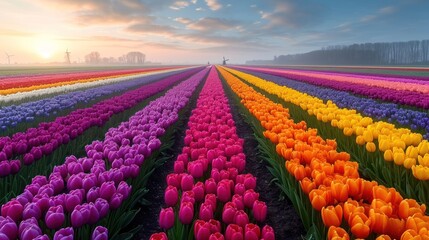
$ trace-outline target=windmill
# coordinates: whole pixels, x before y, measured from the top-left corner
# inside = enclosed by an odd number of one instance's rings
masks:
[[[10,58],[15,55],[9,55],[6,51],[5,53],[8,60],[8,64],[10,65]]]
[[[222,65],[226,65],[227,61],[229,61],[229,59],[225,59],[225,57],[223,57],[223,61]]]
[[[70,57],[71,52],[68,51],[68,48],[65,53],[65,60],[67,64],[71,64]]]

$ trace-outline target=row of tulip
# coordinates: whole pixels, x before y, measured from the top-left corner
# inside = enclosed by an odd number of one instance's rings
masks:
[[[63,74],[65,73],[46,75],[26,76],[12,77],[4,78],[0,80],[0,95],[6,95],[18,92],[30,91],[35,89],[39,89],[49,87],[65,85],[82,82],[86,82],[90,81],[99,80],[116,76],[123,76],[137,74],[146,72],[171,69],[171,66],[166,68],[153,68],[143,69],[121,70],[116,70],[93,72],[86,72]]]
[[[20,124],[34,121],[37,117],[44,118],[54,115],[55,116],[59,112],[70,109],[74,109],[78,106],[101,98],[107,96],[130,89],[135,88],[139,86],[177,73],[184,70],[174,71],[170,71],[161,73],[151,74],[134,75],[129,77],[113,78],[112,81],[108,80],[103,80],[103,85],[98,87],[88,88],[83,90],[67,91],[66,93],[35,101],[27,102],[22,104],[10,105],[0,108],[0,132],[10,132],[15,127]],[[72,85],[68,85],[69,88],[73,86],[77,89],[81,88],[80,84],[75,84],[78,86]]]
[[[329,228],[328,239],[349,239],[349,234],[339,226],[347,226],[348,230],[357,238],[366,238],[372,233],[380,235],[378,239],[413,239],[409,236],[429,237],[428,232],[424,230],[429,226],[429,217],[424,215],[427,206],[418,204],[414,199],[405,199],[393,188],[387,188],[374,181],[368,181],[359,177],[358,163],[350,161],[350,154],[343,152],[338,152],[336,148],[337,144],[335,140],[325,140],[317,135],[317,129],[307,129],[305,122],[295,123],[290,118],[288,110],[273,102],[244,83],[225,69],[220,69],[221,73],[234,92],[240,97],[243,104],[254,117],[258,119],[265,130],[263,135],[276,145],[276,152],[285,159],[284,165],[288,171],[300,184],[302,191],[307,194],[313,208],[320,212],[323,223]]]
[[[138,178],[147,160],[161,145],[160,137],[165,133],[166,129],[179,119],[179,110],[186,106],[196,88],[208,72],[203,70],[173,88],[163,96],[153,101],[127,121],[122,123],[116,128],[112,128],[106,133],[104,141],[94,141],[85,147],[86,157],[77,158],[73,155],[66,158],[65,163],[55,167],[49,177],[41,176],[34,177],[23,193],[1,206],[0,233],[11,239],[16,239],[19,234],[19,239],[48,239],[53,236],[53,239],[88,239],[92,232],[95,239],[107,239],[107,231],[103,227],[92,230],[99,222],[110,230],[125,220],[129,222],[129,215],[125,214],[129,204],[126,200],[132,197],[132,184],[139,188],[142,180]],[[31,234],[23,235],[25,233],[31,230]]]
[[[174,172],[167,176],[167,187],[165,191],[165,208],[161,209],[159,217],[160,227],[168,233],[154,233],[150,239],[224,239],[228,240],[237,239],[274,239],[273,229],[267,225],[261,228],[257,223],[264,223],[267,213],[267,207],[265,202],[259,200],[259,194],[255,191],[256,179],[253,175],[243,173],[246,162],[243,147],[244,140],[238,137],[227,99],[215,67],[213,67],[209,74],[205,85],[197,101],[197,106],[192,112],[184,139],[185,145],[174,163]]]
[[[354,109],[363,114],[379,121],[386,121],[392,123],[396,123],[402,126],[405,126],[414,130],[418,130],[423,133],[425,139],[429,139],[429,117],[426,111],[421,111],[410,109],[394,103],[382,102],[369,98],[357,96],[345,91],[340,91],[328,88],[321,87],[314,85],[277,76],[253,71],[246,70],[246,72],[263,79],[271,81],[282,86],[285,86],[321,99],[326,102],[330,100],[340,108]]]
[[[425,85],[419,85],[413,88],[407,86],[409,84],[398,83],[393,85],[391,82],[387,82],[382,86],[360,84],[364,81],[358,80],[349,82],[333,80],[331,79],[337,79],[342,77],[333,77],[316,74],[311,74],[297,71],[295,72],[290,72],[286,70],[280,70],[265,68],[254,68],[240,67],[240,69],[253,69],[262,72],[301,81],[320,86],[328,87],[333,89],[352,92],[352,93],[366,96],[371,98],[378,99],[385,101],[391,101],[400,104],[412,106],[420,108],[429,109],[429,94],[416,91],[416,90]],[[406,89],[403,89],[405,85]]]
[[[156,94],[170,87],[174,84],[200,71],[202,68],[195,68],[163,79],[163,80],[149,84],[110,99],[105,100],[85,109],[78,109],[65,116],[56,118],[54,122],[41,123],[38,128],[31,128],[24,132],[16,133],[11,137],[4,137],[0,138],[0,177],[0,195],[4,196],[10,192],[19,192],[26,182],[20,180],[30,178],[35,175],[40,173],[41,170],[37,168],[27,167],[22,175],[20,170],[26,165],[30,165],[39,160],[44,156],[50,156],[55,150],[77,138],[94,127],[97,128],[104,125],[112,117],[118,115],[138,104],[151,96]],[[65,157],[60,153],[50,158],[44,158],[44,168],[50,167],[50,162],[45,162],[54,159]],[[11,184],[12,181],[17,184]]]
[[[73,84],[39,89],[25,92],[18,92],[13,94],[5,95],[0,95],[0,107],[7,106],[13,104],[19,104],[31,101],[40,100],[57,94],[61,94],[73,91],[81,90],[85,90],[90,88],[97,87],[109,84],[122,82],[127,81],[134,78],[139,77],[149,76],[155,74],[173,71],[178,69],[169,69],[167,70],[160,70],[148,71],[140,74],[136,74],[121,76],[114,77],[114,76],[102,79],[89,82]]]
[[[364,117],[353,109],[340,108],[330,101],[325,104],[322,100],[312,96],[262,79],[255,76],[234,70],[230,70],[234,73],[238,75],[245,80],[266,91],[279,97],[287,102],[295,104],[312,115],[316,116],[318,120],[330,124],[334,127],[341,129],[346,136],[356,135],[356,143],[360,145],[365,145],[367,152],[375,152],[377,149],[376,143],[378,142],[378,147],[381,152],[384,152],[384,160],[391,162],[392,160],[397,165],[403,166],[412,170],[413,175],[420,180],[425,180],[429,179],[429,154],[429,142],[422,139],[422,135],[411,131],[405,128],[396,128],[393,124],[381,121],[374,122],[372,118]]]

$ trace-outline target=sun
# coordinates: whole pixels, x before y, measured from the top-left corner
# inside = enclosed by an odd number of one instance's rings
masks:
[[[58,48],[58,44],[57,43],[53,38],[45,36],[38,36],[34,41],[34,49],[39,56],[44,59],[49,59],[54,55]]]

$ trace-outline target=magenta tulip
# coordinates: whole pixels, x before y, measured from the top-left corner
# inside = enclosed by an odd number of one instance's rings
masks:
[[[234,217],[234,223],[242,227],[249,223],[249,218],[247,214],[247,213],[242,210],[237,210]]]
[[[215,232],[217,233],[214,233],[209,236],[209,240],[225,240],[224,236],[219,232]]]
[[[266,240],[275,240],[275,236],[273,228],[267,225],[265,225],[262,229],[262,238],[264,238]]]
[[[259,227],[259,226],[256,225],[252,223],[248,223],[250,224],[246,224],[244,230],[244,238],[247,240],[259,240],[261,235],[261,231]]]
[[[192,222],[194,214],[194,206],[192,202],[182,202],[180,206],[179,213],[179,220],[180,220],[182,224],[189,224]]]
[[[243,232],[243,228],[238,225],[234,224],[229,224],[226,229],[225,235],[225,239],[228,240],[243,240],[244,238]]]
[[[168,240],[168,239],[167,235],[163,232],[159,233],[155,233],[151,235],[149,240]]]
[[[66,227],[68,228],[63,228],[55,232],[53,240],[73,240],[74,238],[74,232],[72,227]]]
[[[222,213],[222,221],[227,224],[233,223],[234,221],[235,215],[237,211],[237,209],[234,203],[230,202],[227,202],[224,206]]]
[[[3,239],[16,239],[18,235],[18,228],[14,220],[8,216],[6,217],[4,217],[0,216],[0,236],[2,235],[6,237],[6,238]]]
[[[204,188],[204,184],[201,182],[197,182],[192,189],[193,193],[194,191],[195,200],[198,202],[202,201],[203,199],[204,201],[204,194],[205,196]]]
[[[219,201],[224,202],[224,203],[229,201],[230,199],[231,201],[231,192],[229,184],[226,182],[222,181],[218,183],[217,187],[217,191],[216,191]]]
[[[243,196],[243,199],[245,207],[252,209],[253,207],[254,202],[259,199],[259,193],[255,192],[253,189],[249,189],[248,191],[247,189]]]
[[[65,220],[65,217],[62,204],[58,206],[53,206],[49,208],[45,216],[45,220],[46,226],[50,229],[59,229],[63,224]]]
[[[161,209],[160,215],[159,218],[159,223],[160,227],[166,230],[167,230],[173,227],[175,218],[175,215],[173,210],[170,206],[169,208]]]
[[[265,221],[265,220],[267,213],[267,207],[265,203],[265,202],[257,200],[256,200],[253,205],[252,211],[253,213],[253,215],[256,221],[261,222]]]
[[[211,229],[210,224],[202,220],[196,220],[194,226],[194,238],[197,240],[204,240],[208,239],[211,234]]]
[[[214,213],[212,207],[213,206],[209,203],[203,203],[200,205],[199,218],[205,221],[210,221],[208,220],[213,219]]]
[[[206,194],[216,194],[217,189],[217,185],[216,181],[212,178],[210,178],[206,180],[204,186],[205,184],[205,190]]]
[[[194,180],[193,176],[188,174],[184,174],[181,179],[181,184],[180,184],[182,191],[187,191],[192,190],[194,184]]]
[[[24,208],[18,200],[12,200],[2,205],[1,210],[1,215],[4,217],[9,217],[16,222],[17,222],[22,219],[22,215]]]
[[[164,194],[164,198],[165,202],[168,207],[172,207],[176,205],[178,201],[178,192],[177,188],[171,185],[168,185],[166,189]]]

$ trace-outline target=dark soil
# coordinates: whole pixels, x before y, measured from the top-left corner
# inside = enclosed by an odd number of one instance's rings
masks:
[[[229,103],[234,120],[237,128],[237,133],[239,137],[244,139],[244,152],[246,155],[246,166],[245,171],[254,175],[257,179],[257,185],[255,190],[260,194],[260,199],[266,202],[268,209],[266,224],[270,225],[274,229],[276,239],[282,240],[291,239],[303,239],[306,233],[301,220],[299,216],[295,210],[293,205],[287,197],[281,198],[282,194],[281,190],[274,184],[270,184],[273,177],[267,168],[267,164],[259,157],[258,144],[257,140],[255,139],[253,130],[246,121],[245,117],[239,113],[239,105],[229,97]]]

